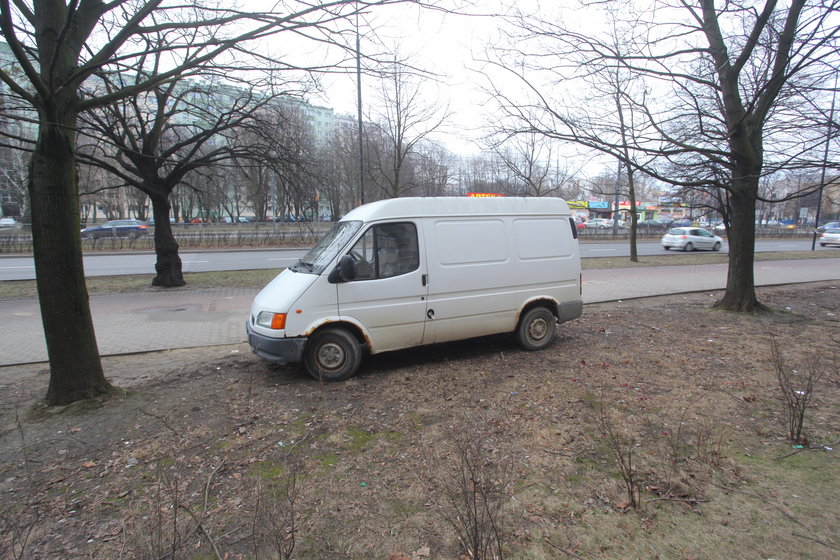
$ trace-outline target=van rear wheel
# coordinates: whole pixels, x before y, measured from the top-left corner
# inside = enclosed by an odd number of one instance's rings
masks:
[[[354,336],[345,329],[326,329],[315,333],[308,342],[304,354],[304,366],[308,374],[317,379],[325,381],[340,381],[351,377],[359,368],[362,355],[360,344]]]
[[[535,307],[525,312],[521,319],[517,329],[517,336],[519,344],[526,350],[532,351],[544,348],[552,342],[556,333],[556,319],[553,313],[545,307]]]

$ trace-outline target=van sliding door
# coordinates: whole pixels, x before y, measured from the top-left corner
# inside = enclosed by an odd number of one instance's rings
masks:
[[[443,342],[495,333],[514,329],[520,301],[516,292],[515,268],[510,261],[514,252],[512,236],[508,234],[510,217],[502,216],[475,216],[477,217],[430,218],[424,219],[424,233],[428,252],[429,284],[428,311],[430,322],[426,328],[424,343]]]

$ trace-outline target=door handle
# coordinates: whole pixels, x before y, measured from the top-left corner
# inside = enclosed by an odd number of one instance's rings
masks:
[[[434,319],[434,317],[435,313],[433,309],[429,309],[426,314],[428,319]]]
[[[428,282],[427,274],[422,274],[421,279],[422,277],[422,286],[426,286]]]

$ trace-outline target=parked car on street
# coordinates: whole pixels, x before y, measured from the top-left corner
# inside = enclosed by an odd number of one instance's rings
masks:
[[[671,223],[666,221],[649,219],[650,220],[642,220],[637,223],[637,227],[641,229],[656,230],[660,230],[667,229]]]
[[[840,227],[836,227],[832,228],[828,228],[823,231],[819,239],[820,246],[824,247],[828,245],[836,245],[840,246]]]
[[[818,231],[822,232],[828,229],[836,228],[840,228],[840,221],[833,221],[822,225],[818,227]]]
[[[594,218],[587,221],[586,224],[587,229],[604,229],[611,228],[612,226],[611,220],[600,218]]]
[[[671,229],[660,239],[664,250],[668,250],[672,248],[679,249],[688,252],[698,249],[709,249],[716,251],[721,250],[723,239],[704,229],[693,227],[676,227]]]
[[[143,221],[132,219],[114,220],[86,228],[81,231],[82,237],[96,239],[110,237],[125,237],[135,239],[148,234],[148,225]]]
[[[0,227],[5,229],[10,228],[16,228],[21,225],[13,218],[6,217],[8,218],[0,218]]]

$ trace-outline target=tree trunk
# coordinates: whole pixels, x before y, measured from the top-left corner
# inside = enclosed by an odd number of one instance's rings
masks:
[[[630,209],[631,228],[630,229],[630,262],[638,262],[637,233],[636,225],[637,223],[636,198],[634,176],[634,170],[632,166],[627,165],[628,187],[628,194]],[[617,224],[618,216],[614,217],[614,224]]]
[[[170,221],[170,204],[167,196],[150,196],[152,203],[155,226],[154,237],[155,248],[157,259],[155,266],[156,274],[152,282],[152,286],[167,287],[178,287],[186,284],[182,272],[182,263],[178,253],[179,246],[174,237]]]
[[[752,178],[740,178],[741,185],[736,184],[730,197],[731,221],[731,230],[729,240],[729,260],[727,284],[724,296],[715,305],[726,310],[751,313],[765,308],[758,301],[755,290],[754,267],[755,216],[756,196],[758,189],[758,173]]]
[[[29,185],[32,213],[32,229],[35,267],[42,319],[50,365],[50,381],[46,399],[49,405],[61,405],[111,392],[112,388],[104,376],[98,351],[84,275],[81,246],[79,202],[74,152],[75,113],[71,108],[62,115],[54,109],[41,116],[40,132],[31,161]]]

